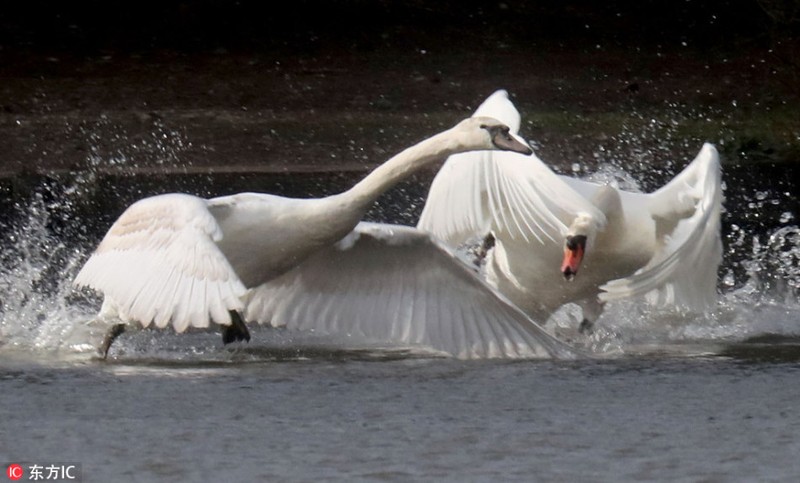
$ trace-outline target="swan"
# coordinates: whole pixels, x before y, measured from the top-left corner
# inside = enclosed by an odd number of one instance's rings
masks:
[[[152,323],[159,328],[171,326],[178,334],[190,327],[207,328],[212,321],[222,326],[223,341],[249,340],[250,336],[242,316],[248,291],[286,272],[319,250],[340,240],[354,228],[379,195],[417,170],[455,153],[473,150],[510,150],[525,155],[532,154],[532,150],[503,124],[492,118],[474,116],[403,151],[378,167],[349,190],[332,196],[313,199],[297,199],[258,193],[244,193],[208,199],[186,194],[165,194],[139,200],[126,209],[111,227],[75,278],[75,287],[88,287],[102,293],[104,298],[98,319],[104,321],[120,320],[111,327],[99,349],[105,358],[113,340],[133,321],[147,328]]]
[[[562,305],[575,302],[584,311],[581,332],[591,328],[609,301],[640,296],[656,306],[673,306],[695,311],[705,311],[715,306],[717,272],[722,256],[720,221],[722,195],[719,156],[714,146],[706,143],[692,162],[668,184],[650,194],[633,193],[610,186],[557,175],[534,155],[521,160],[509,153],[475,152],[451,156],[434,178],[417,227],[433,234],[449,246],[456,247],[473,239],[487,237],[491,247],[485,258],[486,281],[532,318],[544,322]],[[492,116],[504,121],[515,130],[519,125],[519,115],[505,92],[501,90],[489,97],[474,113],[478,116]]]
[[[248,296],[245,318],[250,321],[291,330],[309,331],[318,334],[344,336],[387,344],[419,347],[461,359],[510,358],[541,358],[574,359],[584,355],[552,336],[502,295],[480,278],[475,267],[429,234],[413,227],[363,222],[337,243],[324,247],[290,271],[253,289]]]

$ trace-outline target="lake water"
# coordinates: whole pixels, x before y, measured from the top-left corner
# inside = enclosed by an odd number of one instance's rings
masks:
[[[358,175],[193,175],[162,177],[112,177],[91,172],[3,184],[0,289],[0,464],[77,464],[85,481],[198,481],[433,480],[458,481],[516,480],[533,481],[797,481],[800,476],[800,367],[799,242],[796,170],[787,164],[745,168],[726,165],[725,262],[720,272],[720,309],[703,316],[658,312],[630,301],[610,306],[591,338],[568,332],[576,316],[568,307],[549,323],[599,358],[574,361],[462,361],[428,356],[424,351],[347,346],[345,342],[256,328],[250,345],[221,347],[218,335],[145,331],[121,336],[108,361],[98,361],[88,347],[64,345],[65,337],[99,308],[99,299],[70,289],[71,278],[123,206],[150,193],[179,190],[207,196],[248,189],[314,197],[347,187]],[[419,176],[381,200],[369,217],[373,220],[414,223],[430,178]]]
[[[497,361],[465,362],[446,359],[384,358],[357,353],[322,353],[294,359],[207,363],[203,362],[167,363],[155,360],[67,363],[5,362],[0,378],[3,402],[2,453],[6,461],[79,462],[86,481],[220,480],[243,481],[379,480],[668,481],[796,481],[800,471],[800,410],[797,403],[800,368],[796,346],[785,360],[770,349],[728,357],[638,357],[599,362]]]

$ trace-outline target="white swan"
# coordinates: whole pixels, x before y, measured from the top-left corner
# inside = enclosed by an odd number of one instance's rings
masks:
[[[631,193],[608,186],[556,175],[534,156],[522,160],[505,153],[476,152],[451,156],[434,179],[418,227],[432,233],[451,246],[457,246],[473,238],[492,234],[495,244],[486,261],[486,280],[533,318],[543,322],[564,303],[575,302],[583,308],[584,318],[581,328],[589,328],[601,313],[604,303],[611,300],[642,295],[654,304],[679,306],[702,312],[716,304],[717,269],[721,261],[720,218],[722,195],[718,154],[712,145],[705,144],[695,160],[668,184],[652,194]],[[504,91],[498,91],[483,103],[474,114],[501,119],[514,128],[519,125],[519,116]]]
[[[106,320],[137,321],[146,328],[153,322],[159,329],[171,324],[178,334],[190,327],[208,328],[211,320],[223,326],[223,341],[250,339],[239,314],[244,310],[247,291],[289,270],[317,251],[338,241],[352,230],[379,195],[418,169],[455,153],[472,150],[501,149],[530,154],[531,149],[509,132],[509,127],[492,118],[472,116],[451,128],[405,150],[377,168],[347,192],[318,199],[295,199],[265,194],[245,193],[208,200],[186,194],[169,194],[143,199],[130,206],[114,224],[76,277],[74,285],[92,287],[105,295],[99,318]],[[113,340],[126,326],[117,323],[108,335],[100,350],[105,354]]]
[[[464,359],[501,358],[553,358],[566,359],[580,357],[579,353],[550,335],[478,276],[475,266],[464,261],[429,234],[412,227],[362,222],[345,238],[318,251],[297,267],[251,291],[245,313],[245,319],[275,326],[323,334],[353,337],[357,340],[420,347]]]

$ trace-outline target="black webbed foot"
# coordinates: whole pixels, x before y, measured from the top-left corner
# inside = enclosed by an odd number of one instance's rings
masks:
[[[488,233],[484,238],[482,243],[475,251],[475,258],[474,262],[476,266],[481,266],[490,251],[494,248],[496,241],[493,233]]]
[[[107,357],[108,351],[115,340],[122,334],[126,331],[126,324],[116,324],[111,326],[106,334],[102,343],[98,350],[104,361]]]
[[[250,341],[250,335],[246,326],[239,313],[234,311],[230,311],[231,319],[231,325],[222,325],[222,333],[223,343],[227,344],[238,341]]]

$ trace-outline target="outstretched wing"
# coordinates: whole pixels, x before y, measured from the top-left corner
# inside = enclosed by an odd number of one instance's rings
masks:
[[[588,214],[603,225],[605,217],[599,210],[562,180],[535,155],[527,156],[504,152],[472,152],[451,156],[434,179],[417,227],[432,233],[453,247],[492,230],[497,236],[540,243],[560,243],[574,219],[581,213]]]
[[[169,194],[141,200],[130,206],[114,224],[76,277],[74,285],[94,288],[110,300],[123,320],[139,321],[145,328],[153,321],[157,327],[164,328],[171,322],[176,332],[182,332],[188,327],[208,327],[211,320],[224,325],[232,323],[228,310],[242,310],[244,306],[242,300],[246,290],[231,266],[215,244],[223,235],[215,219],[208,211],[206,200],[189,195]]]
[[[476,236],[482,236],[493,230],[496,235],[529,241],[537,240],[543,243],[547,240],[560,243],[568,227],[579,213],[588,214],[603,224],[605,219],[602,213],[563,181],[535,155],[528,156],[502,151],[478,151],[450,156],[434,179],[417,227],[432,233],[451,246],[456,246]],[[498,91],[487,99],[477,110],[475,115],[491,116],[511,126],[518,127],[520,116],[504,91]]]
[[[428,235],[410,227],[361,223],[351,234],[337,244],[319,252],[288,273],[253,290],[246,311],[247,320],[317,333],[361,337],[368,341],[426,347],[462,358],[572,358],[577,354],[569,347],[549,335],[527,316],[479,279],[474,271]]]
[[[656,225],[656,233],[660,243],[656,252],[648,264],[630,277],[609,282],[601,287],[605,292],[600,294],[600,299],[606,301],[644,294],[648,301],[656,305],[674,305],[700,311],[713,307],[717,300],[717,272],[722,259],[722,244],[720,236],[720,218],[722,202],[721,171],[718,153],[711,144],[705,144],[693,162],[667,185],[650,195],[650,210]]]

